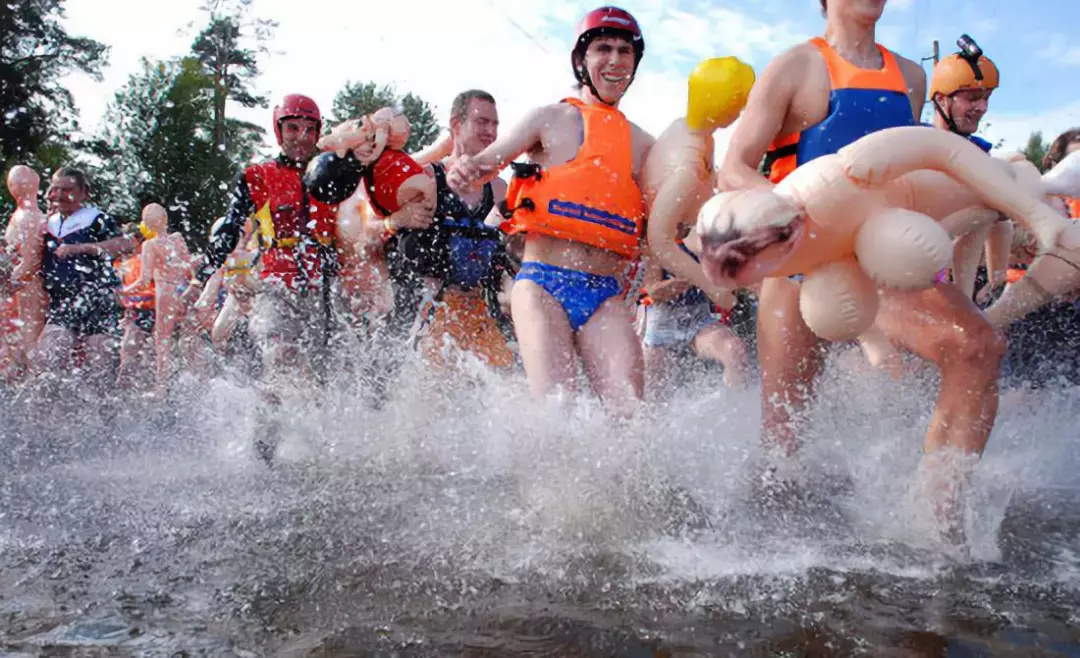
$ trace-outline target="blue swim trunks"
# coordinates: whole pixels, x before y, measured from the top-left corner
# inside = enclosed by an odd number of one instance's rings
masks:
[[[524,262],[514,280],[529,280],[538,284],[561,304],[566,313],[572,330],[576,333],[586,323],[605,301],[622,293],[623,287],[615,277],[596,275],[537,262]]]

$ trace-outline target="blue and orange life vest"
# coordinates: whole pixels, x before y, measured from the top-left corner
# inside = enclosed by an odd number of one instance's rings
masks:
[[[523,174],[516,170],[508,188],[504,216],[512,212],[501,228],[509,234],[534,233],[576,242],[611,251],[629,259],[638,258],[645,217],[645,207],[641,190],[633,177],[633,151],[631,143],[631,124],[619,110],[605,105],[588,105],[574,97],[562,100],[579,109],[583,122],[583,140],[576,156],[568,162],[545,169],[535,168]]]
[[[776,138],[766,153],[765,174],[773,183],[778,183],[798,166],[822,156],[835,153],[864,136],[884,129],[915,124],[907,84],[894,54],[881,46],[877,46],[883,57],[883,69],[871,70],[858,68],[839,55],[822,37],[809,40],[821,53],[827,66],[831,89],[827,116],[820,122],[797,133]]]

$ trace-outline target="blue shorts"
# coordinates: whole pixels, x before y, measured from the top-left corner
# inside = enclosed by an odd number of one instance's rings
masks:
[[[596,275],[537,262],[524,262],[514,280],[526,280],[535,282],[560,303],[566,313],[572,330],[576,332],[585,325],[605,301],[622,293],[624,288],[616,277]]]

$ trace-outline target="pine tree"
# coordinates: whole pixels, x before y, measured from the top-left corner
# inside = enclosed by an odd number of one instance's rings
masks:
[[[107,60],[107,46],[94,40],[70,35],[60,21],[64,18],[64,0],[5,0],[0,7],[0,96],[0,163],[4,172],[16,163],[28,163],[45,175],[57,166],[66,163],[71,149],[76,146],[70,136],[78,129],[77,116],[71,94],[61,83],[62,77],[79,70],[100,81],[102,68]],[[13,204],[4,189],[0,189],[0,213],[6,219]]]
[[[191,49],[204,71],[213,81],[213,142],[217,147],[227,146],[226,103],[231,101],[247,108],[268,107],[268,99],[253,92],[254,81],[260,73],[258,57],[268,51],[264,44],[270,39],[277,24],[272,21],[250,17],[252,0],[208,0],[203,7],[208,16],[208,22],[195,38]]]
[[[229,154],[214,142],[214,80],[206,74],[196,57],[155,62],[143,60],[142,69],[132,76],[107,109],[103,141],[107,163],[99,174],[103,186],[119,191],[110,210],[129,219],[137,218],[143,205],[150,202],[160,203],[170,211],[170,230],[182,231],[192,248],[199,249],[205,245],[210,224],[226,210],[232,181],[240,164],[254,156],[263,132],[251,124],[225,119],[225,135],[233,147]]]

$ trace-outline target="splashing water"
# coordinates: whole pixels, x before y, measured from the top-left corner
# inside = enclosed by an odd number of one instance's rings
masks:
[[[1080,391],[1060,390],[1005,401],[985,457],[975,470],[968,511],[973,562],[956,565],[925,545],[913,489],[936,383],[932,375],[897,383],[869,371],[850,374],[839,356],[823,378],[805,446],[784,475],[800,482],[801,495],[767,506],[754,494],[764,456],[758,444],[758,392],[723,389],[714,373],[696,374],[666,402],[653,404],[632,421],[613,422],[594,401],[532,403],[519,377],[493,375],[467,359],[450,386],[410,361],[392,398],[376,411],[363,382],[285,395],[279,463],[269,470],[251,457],[251,436],[268,412],[253,390],[221,379],[205,384],[184,380],[166,407],[134,400],[110,411],[42,414],[43,406],[21,398],[0,404],[4,478],[0,482],[0,650],[45,652],[51,647],[95,647],[106,654],[350,655],[389,650],[410,656],[605,656],[794,654],[801,655],[944,655],[947,650],[1078,655],[1079,518],[1074,413]]]

